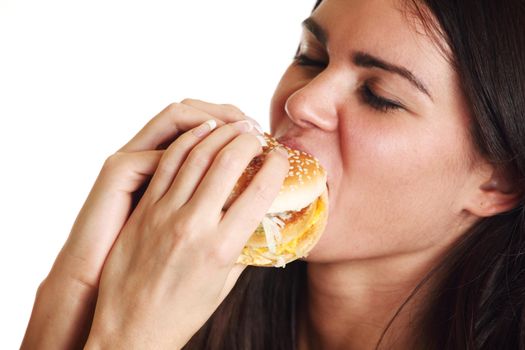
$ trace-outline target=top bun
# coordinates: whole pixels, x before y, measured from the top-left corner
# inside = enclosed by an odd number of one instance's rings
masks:
[[[290,166],[289,171],[280,190],[278,195],[270,207],[267,213],[276,213],[288,211],[298,211],[315,201],[326,189],[326,185],[327,177],[326,172],[317,159],[311,155],[302,151],[292,149],[281,144],[269,134],[265,132],[264,137],[269,145],[263,148],[263,153],[253,159],[245,170],[236,184],[224,207],[226,210],[234,200],[244,191],[260,168],[261,168],[265,158],[270,151],[279,146],[285,148],[288,152],[288,158]]]

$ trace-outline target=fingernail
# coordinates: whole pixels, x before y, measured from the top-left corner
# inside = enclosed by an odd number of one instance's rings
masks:
[[[266,147],[268,146],[267,142],[264,137],[265,136],[259,135],[255,135],[259,141],[261,145],[261,146]]]
[[[193,134],[197,137],[201,137],[205,135],[215,128],[217,125],[216,121],[214,119],[210,119],[202,124],[196,128],[192,130]]]
[[[264,134],[264,132],[261,126],[255,119],[248,116],[245,116],[246,118],[252,122],[254,127],[260,134]]]
[[[288,152],[284,147],[279,146],[273,149],[274,152],[277,152],[287,157],[288,157],[289,153]]]
[[[246,120],[242,120],[240,121],[234,122],[232,125],[238,130],[242,132],[247,132],[252,130],[253,129],[253,125],[250,121]]]

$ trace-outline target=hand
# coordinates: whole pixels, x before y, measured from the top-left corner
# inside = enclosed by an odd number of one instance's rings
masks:
[[[232,204],[226,212],[221,210],[237,180],[253,158],[262,152],[261,145],[254,134],[240,129],[241,123],[223,125],[202,140],[189,131],[177,139],[165,152],[147,190],[122,230],[104,266],[93,324],[86,348],[181,348],[205,322],[230,291],[245,266],[234,264],[247,240],[257,227],[279,191],[288,171],[289,165],[286,152],[273,151],[268,155],[261,169],[247,188]]]
[[[58,256],[48,276],[40,285],[30,321],[21,348],[75,348],[83,346],[90,326],[98,290],[99,279],[103,264],[118,234],[122,229],[132,209],[133,193],[139,189],[155,171],[163,153],[162,145],[170,143],[184,132],[212,118],[220,125],[244,119],[244,114],[234,106],[211,104],[196,100],[187,99],[179,103],[171,104],[146,124],[143,129],[124,146],[107,159],[92,189],[73,226],[68,239]]]
[[[79,282],[93,289],[97,288],[101,270],[110,249],[128,217],[132,202],[132,194],[153,174],[164,151],[158,150],[159,146],[170,142],[184,132],[213,118],[219,125],[240,120],[245,117],[241,111],[230,105],[215,105],[195,100],[185,100],[178,104],[171,104],[150,121],[136,136],[114,154],[107,159],[95,184],[77,218],[70,235],[61,253],[65,259],[71,259],[70,264],[65,264],[76,268],[70,275]]]

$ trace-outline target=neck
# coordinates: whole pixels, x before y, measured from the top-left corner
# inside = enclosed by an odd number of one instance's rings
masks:
[[[384,258],[335,263],[308,263],[307,272],[307,294],[301,308],[299,337],[300,349],[326,349],[330,350],[347,349],[375,349],[378,342],[388,325],[388,330],[382,339],[380,349],[406,349],[412,336],[411,331],[413,322],[417,322],[418,309],[422,305],[427,285],[405,305],[396,316],[396,313],[437,260],[429,257],[438,255],[425,253]],[[395,314],[394,323],[389,324]]]

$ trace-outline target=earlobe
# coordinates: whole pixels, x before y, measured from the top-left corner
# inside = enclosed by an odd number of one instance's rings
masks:
[[[499,170],[495,170],[489,180],[481,184],[477,190],[477,192],[467,210],[479,217],[489,217],[514,209],[519,203],[524,193],[523,189],[519,188],[515,179],[506,172]]]
[[[482,192],[477,203],[473,203],[468,210],[473,214],[479,217],[488,217],[503,213],[510,210],[514,209],[518,204],[520,199],[520,195],[516,193],[508,194],[502,192],[494,191],[487,191],[481,190]]]

